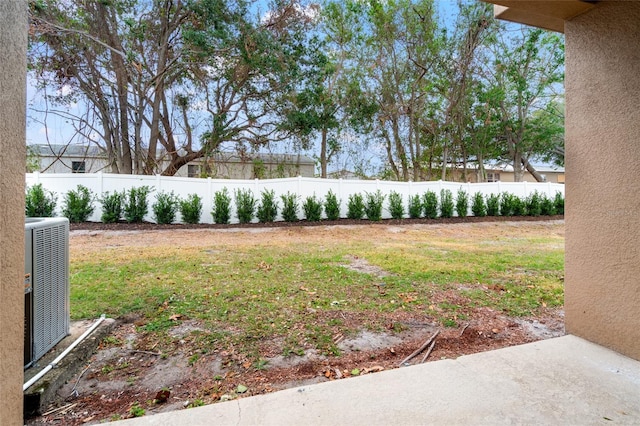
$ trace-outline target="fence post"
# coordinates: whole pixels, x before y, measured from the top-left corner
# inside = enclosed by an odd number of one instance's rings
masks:
[[[104,177],[103,172],[99,172],[97,173],[98,183],[98,192],[101,200],[104,196]]]
[[[161,190],[161,176],[160,174],[156,174],[156,191],[159,193]]]

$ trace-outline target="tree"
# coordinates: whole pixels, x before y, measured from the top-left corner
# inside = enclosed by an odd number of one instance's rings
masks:
[[[284,106],[286,121],[282,127],[297,131],[304,147],[308,147],[310,139],[319,134],[320,146],[319,160],[321,171],[321,177],[326,178],[328,164],[343,148],[341,141],[345,139],[345,133],[357,134],[368,130],[370,121],[377,107],[366,95],[364,88],[364,76],[360,69],[361,62],[358,50],[363,37],[361,19],[364,13],[363,4],[349,0],[344,2],[329,2],[324,5],[317,30],[318,34],[312,37],[308,59],[298,91],[290,98],[290,103]]]
[[[224,143],[236,144],[243,150],[287,137],[279,132],[274,104],[289,91],[299,74],[298,61],[306,52],[305,32],[313,23],[313,13],[294,2],[275,1],[270,12],[261,17],[252,12],[252,3],[244,0],[114,0],[95,2],[76,0],[37,0],[30,3],[32,40],[30,52],[31,68],[41,87],[53,86],[56,90],[48,97],[62,109],[53,111],[73,122],[76,130],[84,138],[102,147],[108,155],[112,171],[118,173],[159,173],[171,175],[188,162],[212,154]],[[83,114],[72,114],[67,107],[76,101],[87,107]]]
[[[532,167],[529,161],[533,156],[541,156],[550,152],[560,136],[562,128],[558,119],[558,114],[553,112],[554,107],[550,103],[555,96],[555,91],[563,80],[564,51],[562,38],[558,35],[541,30],[523,27],[520,31],[508,33],[515,34],[510,37],[503,33],[495,45],[495,56],[493,72],[491,76],[492,82],[497,90],[497,110],[501,120],[501,125],[499,142],[504,156],[513,166],[516,181],[522,181],[525,168],[538,180],[542,180],[542,176]]]

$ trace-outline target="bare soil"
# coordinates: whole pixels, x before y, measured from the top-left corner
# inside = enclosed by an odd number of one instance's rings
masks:
[[[511,318],[485,307],[470,307],[465,313],[470,320],[457,328],[444,328],[421,315],[398,311],[385,315],[385,331],[371,332],[361,325],[372,321],[371,314],[334,311],[314,313],[334,317],[344,322],[347,327],[362,330],[354,335],[333,337],[340,350],[340,356],[325,356],[310,348],[303,353],[283,356],[283,342],[275,339],[262,342],[260,350],[261,363],[250,362],[244,355],[231,348],[213,348],[203,356],[195,350],[195,338],[202,325],[194,319],[179,320],[170,332],[174,347],[170,352],[158,353],[154,341],[138,329],[139,317],[119,318],[111,337],[103,342],[88,364],[58,392],[60,400],[41,416],[28,420],[27,425],[53,424],[60,425],[94,424],[133,416],[139,406],[146,415],[272,392],[291,387],[347,378],[400,367],[402,361],[439,330],[435,345],[426,362],[450,358],[564,335],[564,314],[562,309],[546,309],[534,318]],[[73,249],[88,252],[110,246],[205,245],[214,239],[234,238],[234,231],[245,230],[258,234],[269,231],[269,238],[275,240],[293,237],[286,228],[306,223],[287,224],[279,222],[269,226],[283,229],[266,229],[264,224],[235,226],[221,225],[89,224],[72,225],[71,239]],[[374,227],[384,226],[391,232],[399,226],[419,227],[427,224],[445,229],[453,222],[479,222],[474,218],[444,221],[414,220],[347,223],[320,223],[321,227],[308,230],[302,237],[328,238],[338,232],[343,238],[356,237],[361,232],[375,232]],[[560,217],[547,217],[545,222],[530,223],[541,218],[510,218],[509,226],[543,228],[548,224],[561,224]],[[365,259],[345,259],[353,269],[382,276],[387,272],[368,264]],[[223,229],[229,232],[214,232],[206,236],[199,232],[184,232],[184,228],[197,229],[204,228]],[[436,296],[451,303],[459,296],[455,291],[445,291]],[[424,356],[424,351],[407,364],[421,363]],[[465,233],[470,225],[457,225],[455,232]],[[550,232],[558,232],[558,226],[548,226]],[[356,226],[359,232],[343,232]],[[496,218],[484,226],[489,228]]]

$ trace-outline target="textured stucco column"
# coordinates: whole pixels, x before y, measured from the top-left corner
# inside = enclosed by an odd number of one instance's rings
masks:
[[[566,240],[565,301],[567,331],[640,360],[640,178],[638,172],[640,165],[640,2],[601,2],[593,9],[565,24],[566,47]]]
[[[23,425],[23,401],[22,390],[24,357],[23,346],[24,312],[24,207],[26,72],[27,20],[27,0],[0,0],[0,183],[0,302],[2,306],[0,310],[0,426]]]

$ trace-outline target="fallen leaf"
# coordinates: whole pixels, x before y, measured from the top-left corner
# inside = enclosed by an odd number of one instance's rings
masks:
[[[183,316],[180,314],[174,314],[169,317],[169,319],[172,321],[177,321]]]
[[[168,399],[170,395],[170,391],[167,389],[163,389],[159,391],[158,391],[154,399],[156,403],[165,403]]]
[[[495,329],[492,329],[492,332],[495,334],[499,333],[499,330],[497,328],[493,328]]]
[[[248,388],[245,386],[241,384],[240,383],[237,387],[236,392],[240,394],[247,392]]]
[[[360,375],[360,370],[356,368],[355,368],[353,369],[352,369],[350,373],[352,374],[350,375],[356,376]]]
[[[252,363],[250,362],[246,362],[242,364],[245,369],[247,369],[251,367],[252,365]]]

